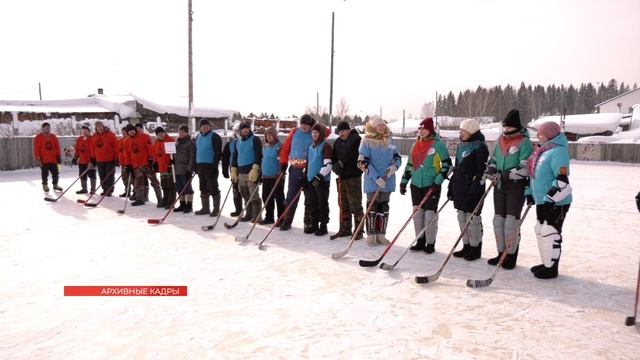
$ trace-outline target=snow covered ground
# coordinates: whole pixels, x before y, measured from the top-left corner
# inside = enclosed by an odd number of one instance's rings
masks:
[[[78,205],[71,190],[59,203],[43,202],[38,170],[0,172],[0,193],[4,197],[0,215],[0,359],[86,359],[317,358],[550,359],[639,359],[640,327],[624,327],[624,318],[632,313],[640,243],[640,218],[633,199],[639,189],[640,165],[573,162],[571,180],[576,197],[565,224],[561,277],[550,281],[536,280],[528,269],[539,261],[533,229],[534,213],[525,221],[518,268],[500,273],[491,287],[483,289],[466,288],[466,278],[486,279],[494,268],[486,265],[486,259],[495,255],[491,224],[492,200],[485,207],[485,231],[483,260],[470,263],[453,258],[438,282],[421,286],[412,281],[415,275],[433,273],[443,260],[459,232],[454,212],[449,206],[442,214],[435,255],[409,253],[393,272],[358,267],[357,259],[378,257],[383,247],[370,248],[359,240],[349,256],[335,262],[329,255],[344,248],[347,240],[331,240],[303,234],[300,208],[292,232],[274,231],[266,251],[233,242],[234,235],[245,235],[249,225],[242,224],[233,230],[200,231],[200,226],[213,222],[207,217],[181,214],[171,215],[163,226],[148,225],[145,219],[161,217],[165,212],[152,205],[127,209],[127,215],[116,214],[123,204],[120,198],[107,198],[99,208],[91,209]],[[64,285],[188,285],[188,297],[63,297]],[[395,234],[411,211],[409,196],[392,195],[389,237]],[[411,224],[386,259],[393,262],[411,241],[413,231]],[[330,230],[337,231],[338,206],[333,192]],[[69,184],[77,170],[64,167],[61,185]],[[251,239],[260,240],[268,230],[259,225]],[[229,182],[223,181],[221,187],[226,190]],[[229,202],[223,214],[231,212]]]

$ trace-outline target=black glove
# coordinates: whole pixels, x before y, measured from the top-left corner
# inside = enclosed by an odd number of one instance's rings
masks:
[[[73,157],[72,160],[72,165],[78,165],[78,159],[77,157]]]
[[[151,168],[154,173],[158,173],[159,171],[158,165],[157,163],[153,163],[151,167]]]
[[[287,171],[288,167],[288,164],[284,163],[285,164],[281,164],[281,169],[280,169],[283,173]]]
[[[148,158],[148,163],[149,167],[151,167],[152,168],[154,164],[154,162],[152,158]]]
[[[222,172],[223,177],[227,179],[229,178],[229,169],[225,167],[223,167]]]
[[[533,196],[531,194],[527,194],[529,195],[526,195],[526,201],[527,205],[531,205],[531,206],[535,205],[535,202]]]
[[[639,212],[640,210],[640,191],[636,196],[636,204]]]
[[[175,160],[172,158],[170,158],[169,165],[175,165]]]
[[[57,164],[61,164],[62,163],[61,158],[60,156],[57,156],[56,161],[57,159]]]
[[[91,164],[95,167],[97,163],[95,158],[91,158],[90,163],[91,161]]]
[[[497,172],[497,168],[493,166],[489,166],[488,168],[487,166],[487,174],[492,175],[496,174]]]
[[[302,176],[300,182],[301,180],[301,185],[302,189],[307,190],[309,184],[306,176]]]
[[[134,171],[132,166],[128,165],[130,166],[125,166],[124,168],[125,172],[130,173],[128,174],[133,174]]]
[[[405,195],[406,193],[406,184],[400,184],[400,193],[401,195]]]
[[[319,175],[317,175],[312,179],[311,184],[314,188],[316,188],[320,185],[323,180],[324,182],[324,178]]]

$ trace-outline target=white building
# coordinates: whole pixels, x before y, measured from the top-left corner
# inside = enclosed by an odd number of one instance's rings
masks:
[[[640,104],[640,88],[636,88],[620,95],[605,101],[599,104],[595,105],[596,112],[603,113],[631,113],[633,109],[631,108],[635,104]]]

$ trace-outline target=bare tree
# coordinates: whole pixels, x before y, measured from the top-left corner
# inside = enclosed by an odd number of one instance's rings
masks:
[[[435,107],[433,102],[426,102],[428,103],[424,103],[421,109],[421,118],[434,117]]]
[[[341,119],[348,115],[349,111],[349,106],[345,98],[343,96],[338,103],[337,106],[335,116],[336,118]]]
[[[321,121],[322,115],[328,112],[326,107],[322,106],[319,107],[315,106],[307,106],[304,113],[307,114],[311,115],[316,121]]]

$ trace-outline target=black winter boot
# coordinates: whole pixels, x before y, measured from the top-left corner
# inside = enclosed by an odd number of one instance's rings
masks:
[[[409,249],[412,251],[424,251],[426,247],[426,238],[424,234],[419,238],[417,240],[416,245],[413,246]]]
[[[534,273],[546,267],[542,264],[540,264],[535,266],[534,266],[530,268],[530,270],[533,274]]]
[[[516,267],[517,260],[519,248],[518,246],[514,254],[507,254],[504,261],[503,260],[502,267],[505,269],[510,270]]]
[[[193,211],[192,202],[193,201],[186,201],[185,203],[185,207],[183,211],[185,213],[191,213]]]
[[[499,252],[497,256],[493,258],[488,259],[487,263],[490,265],[495,266],[497,265],[502,255],[502,252]]]
[[[317,230],[316,230],[314,234],[317,236],[323,236],[327,234],[328,233],[327,228],[327,224],[325,223],[321,223]]]
[[[465,257],[469,251],[471,247],[470,248],[470,244],[463,244],[463,248],[460,250],[453,253],[453,256],[456,257]]]
[[[183,212],[186,206],[186,202],[184,200],[180,200],[180,205],[176,208],[173,209],[173,212]]]
[[[144,205],[145,203],[144,201],[140,200],[136,200],[131,203],[131,206],[137,206]]]
[[[469,246],[470,249],[464,257],[465,260],[469,261],[473,261],[478,259],[481,258],[482,242],[480,242],[478,246],[475,247],[470,245]]]
[[[258,223],[261,225],[267,225],[272,224],[274,223],[274,219],[273,216],[269,216],[267,215],[263,220]]]
[[[209,196],[201,196],[202,205],[202,209],[199,210],[194,213],[196,215],[207,215],[210,213]]]
[[[431,254],[431,253],[435,252],[435,243],[431,244],[426,244],[425,249],[424,247],[424,252],[428,253],[426,254]]]
[[[212,195],[212,198],[213,208],[210,215],[212,217],[218,216],[220,211],[220,194],[215,194],[217,195]]]
[[[81,190],[77,191],[76,190],[76,194],[87,194],[88,192],[86,188],[82,188]]]
[[[306,234],[312,234],[319,230],[318,224],[319,223],[315,222],[310,224],[305,224],[304,231],[302,231]]]
[[[534,276],[537,278],[542,279],[552,279],[557,277],[558,275],[558,266],[559,260],[555,260],[553,263],[552,267],[548,268],[544,266],[540,269],[534,272]]]

